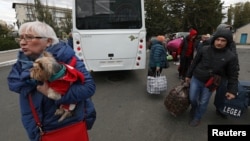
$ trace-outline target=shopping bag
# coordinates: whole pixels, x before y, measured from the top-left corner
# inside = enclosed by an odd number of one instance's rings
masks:
[[[153,77],[155,76],[147,76],[147,92],[150,94],[159,94],[163,91],[167,90],[167,79],[165,75],[158,75],[160,76],[156,75],[158,76]]]
[[[164,103],[165,107],[170,114],[176,117],[180,115],[185,112],[188,108],[190,104],[189,97],[189,84],[184,82],[183,82],[179,85],[178,85],[171,89],[171,90],[167,96],[165,98]]]

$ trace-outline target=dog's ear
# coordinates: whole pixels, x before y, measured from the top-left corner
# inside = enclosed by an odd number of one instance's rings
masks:
[[[30,70],[30,77],[39,81],[43,81],[44,77],[45,76],[40,76],[42,75],[41,71],[42,72],[41,68],[39,64],[40,63],[35,63],[37,62],[33,63],[33,66]]]

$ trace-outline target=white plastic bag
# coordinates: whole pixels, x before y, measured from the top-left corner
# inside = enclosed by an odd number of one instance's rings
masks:
[[[147,92],[150,94],[160,94],[160,92],[167,90],[167,80],[165,75],[161,75],[157,76],[154,77],[152,76],[147,76]]]

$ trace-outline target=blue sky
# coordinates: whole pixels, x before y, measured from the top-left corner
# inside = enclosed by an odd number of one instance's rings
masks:
[[[19,3],[34,2],[34,0],[0,0],[0,19],[8,23],[6,24],[12,24],[16,21],[15,16],[15,11],[12,7],[12,3]],[[71,8],[72,4],[72,0],[47,0],[47,1],[49,4],[50,5],[62,7],[69,8]],[[230,4],[234,4],[238,2],[245,2],[250,1],[250,0],[220,0],[225,2],[225,6],[229,6]],[[42,0],[42,2],[46,3],[46,0]]]

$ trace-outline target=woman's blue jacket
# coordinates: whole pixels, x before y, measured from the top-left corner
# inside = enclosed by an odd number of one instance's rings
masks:
[[[39,130],[36,126],[36,124],[32,114],[28,99],[28,94],[32,94],[32,99],[36,110],[42,123],[44,132],[62,127],[66,125],[80,121],[84,119],[84,101],[94,95],[96,87],[93,79],[89,73],[86,69],[84,63],[77,58],[77,62],[75,68],[84,74],[85,79],[84,83],[76,82],[72,84],[70,88],[64,96],[59,100],[52,100],[48,98],[36,90],[37,82],[31,79],[30,78],[30,70],[34,61],[24,55],[21,50],[18,54],[17,62],[13,65],[11,70],[8,76],[8,81],[9,89],[19,94],[19,98],[22,122],[26,130],[31,141],[39,141]],[[68,64],[71,60],[75,53],[71,47],[67,43],[59,42],[59,43],[46,49],[49,52],[53,54],[57,61],[66,63]],[[59,116],[53,115],[60,104],[68,104],[72,103],[77,103],[77,107],[74,111],[73,116],[62,121],[63,122],[58,122]]]

